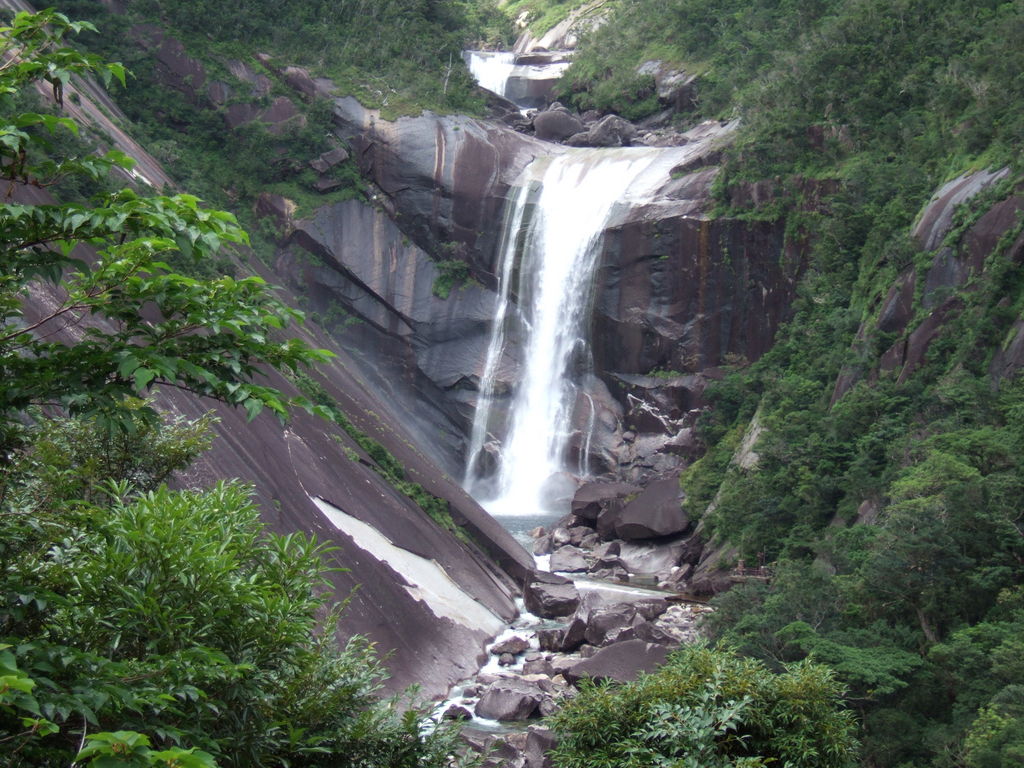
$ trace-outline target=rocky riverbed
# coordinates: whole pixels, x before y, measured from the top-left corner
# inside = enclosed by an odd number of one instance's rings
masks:
[[[540,768],[549,764],[543,754],[554,744],[554,736],[540,719],[555,712],[564,700],[573,696],[580,679],[629,681],[661,664],[672,650],[697,639],[700,617],[710,610],[706,605],[664,591],[539,571],[528,579],[524,592],[524,611],[518,620],[488,647],[488,661],[475,678],[455,688],[450,699],[438,707],[437,716],[464,721],[463,736],[469,748],[489,754],[484,765]]]

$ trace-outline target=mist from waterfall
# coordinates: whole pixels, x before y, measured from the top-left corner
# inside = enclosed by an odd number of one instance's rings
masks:
[[[494,516],[534,516],[566,512],[577,480],[586,472],[586,456],[594,423],[594,401],[580,386],[592,367],[589,334],[594,279],[605,227],[616,207],[644,203],[655,190],[666,183],[680,151],[639,148],[594,150],[580,149],[536,160],[525,170],[507,204],[499,269],[500,299],[480,388],[481,392],[469,445],[465,486]],[[584,423],[578,442],[582,456],[569,468],[566,455],[575,420]],[[496,467],[489,467],[486,458],[497,456]],[[585,411],[574,415],[578,400]]]

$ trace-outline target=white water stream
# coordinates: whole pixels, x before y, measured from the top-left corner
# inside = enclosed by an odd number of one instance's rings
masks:
[[[586,453],[594,424],[592,399],[581,387],[581,381],[592,365],[588,337],[595,271],[606,225],[618,207],[644,204],[669,180],[671,169],[682,159],[685,149],[626,148],[593,150],[580,149],[537,160],[525,170],[506,209],[505,231],[500,266],[500,301],[483,377],[468,453],[466,488],[495,517],[545,517],[550,519],[568,511],[568,502],[586,466],[585,455],[570,468],[566,449],[576,422],[584,422],[577,440]],[[498,455],[496,472],[488,474],[484,454]],[[517,370],[510,370],[508,358],[520,350]],[[578,400],[583,408],[575,420]]]
[[[466,51],[466,61],[471,73],[480,86],[501,96],[505,96],[505,86],[515,67],[516,54],[509,51]]]
[[[516,103],[525,111],[531,107],[535,108],[544,106],[548,99],[543,95],[569,67],[571,62],[567,59],[562,60],[542,61],[527,64],[517,63],[522,58],[517,54],[507,51],[464,51],[464,59],[471,73],[480,86]],[[541,93],[534,93],[530,83],[549,83],[549,88],[540,87]]]

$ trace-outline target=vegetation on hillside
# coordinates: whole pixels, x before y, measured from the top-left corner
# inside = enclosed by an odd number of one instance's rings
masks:
[[[0,206],[0,698],[0,748],[5,766],[69,765],[204,768],[220,766],[449,766],[451,732],[422,733],[420,711],[377,698],[382,672],[367,641],[357,638],[340,648],[333,631],[339,612],[326,602],[328,548],[306,535],[275,536],[264,531],[248,489],[227,481],[202,491],[170,491],[163,483],[208,446],[210,420],[166,421],[142,397],[158,384],[216,397],[244,408],[252,417],[266,406],[283,416],[288,405],[318,407],[259,383],[261,367],[294,374],[326,354],[278,334],[299,313],[284,307],[257,278],[191,278],[172,270],[166,261],[211,259],[221,246],[246,241],[231,215],[207,208],[190,195],[142,197],[130,191],[101,192],[88,202],[48,203],[37,197],[70,176],[98,182],[110,169],[130,163],[117,153],[64,157],[50,138],[78,130],[72,121],[43,112],[21,111],[24,90],[43,80],[58,98],[73,76],[123,77],[122,67],[60,45],[64,36],[88,28],[50,10],[37,15],[19,13],[0,33],[0,171],[10,195]]]
[[[59,9],[69,16],[87,19],[102,29],[103,35],[82,34],[77,43],[127,67],[131,88],[113,90],[113,97],[132,123],[125,128],[161,162],[178,184],[235,213],[250,232],[254,250],[267,261],[273,258],[278,233],[252,215],[253,206],[260,192],[278,193],[298,203],[300,217],[322,205],[364,195],[364,188],[354,161],[342,163],[323,177],[308,166],[310,160],[340,145],[333,135],[330,104],[326,99],[304,100],[279,74],[286,66],[304,66],[313,77],[330,77],[341,95],[353,95],[388,118],[423,110],[480,114],[485,102],[463,63],[460,51],[469,44],[507,45],[512,28],[490,0],[343,0],[339,2],[263,2],[256,0],[230,5],[202,2],[134,1],[117,14],[99,0],[60,0]],[[207,78],[201,83],[190,80],[180,89],[168,86],[145,30],[156,27],[183,44],[184,54],[201,65]],[[299,115],[274,127],[255,118],[231,128],[226,116],[231,109],[263,110],[279,98],[288,98]],[[214,80],[227,86],[227,101],[215,104],[206,89]],[[266,94],[240,75],[239,66],[270,84]],[[326,178],[332,187],[324,193],[315,186]]]
[[[810,249],[793,316],[763,360],[734,372],[709,392],[715,407],[700,425],[709,453],[684,476],[688,507],[718,539],[738,545],[742,556],[776,562],[771,584],[746,584],[721,597],[709,626],[713,635],[776,667],[810,657],[831,666],[850,690],[862,724],[862,761],[873,766],[989,766],[1018,764],[1024,754],[1023,670],[1018,663],[1024,571],[1024,420],[1024,383],[999,377],[990,362],[1013,340],[1014,322],[1024,314],[1024,284],[1012,247],[1024,230],[1019,216],[966,287],[925,290],[935,253],[923,253],[908,228],[939,184],[970,169],[1009,166],[1010,176],[963,207],[944,246],[954,258],[967,257],[969,226],[1024,184],[1024,51],[1017,42],[1024,27],[1021,2],[831,1],[636,0],[622,4],[610,22],[589,37],[565,80],[564,97],[575,104],[641,117],[659,109],[652,79],[636,74],[639,63],[655,58],[697,73],[698,103],[680,121],[740,117],[744,125],[718,182],[721,215],[781,220],[789,238]],[[960,296],[917,371],[903,380],[878,369],[878,359],[951,295]],[[874,320],[894,279],[915,272],[914,320],[903,334],[877,330]],[[765,430],[753,469],[735,467],[730,458],[755,411]],[[770,202],[750,208],[745,185],[756,180],[771,187]],[[857,383],[832,403],[840,374]]]
[[[852,765],[855,745],[853,717],[841,705],[842,688],[827,668],[804,661],[777,675],[756,661],[698,645],[677,650],[660,669],[633,682],[621,685],[583,681],[579,694],[550,720],[561,738],[551,756],[557,768],[767,768],[776,764],[800,768],[843,768]]]

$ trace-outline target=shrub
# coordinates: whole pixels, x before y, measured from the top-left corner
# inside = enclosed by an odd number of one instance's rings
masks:
[[[583,683],[580,694],[552,719],[561,739],[552,757],[559,768],[647,768],[651,766],[680,766],[684,768],[753,768],[783,764],[792,768],[838,768],[849,765],[855,744],[852,716],[839,705],[843,691],[827,668],[807,662],[794,665],[782,674],[771,673],[762,663],[699,644],[672,654],[665,665],[652,674],[625,685]]]

